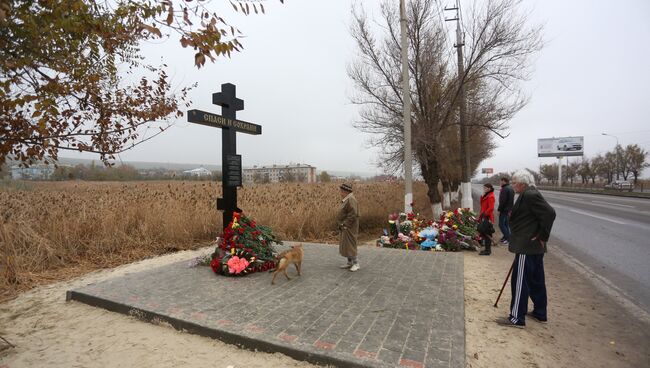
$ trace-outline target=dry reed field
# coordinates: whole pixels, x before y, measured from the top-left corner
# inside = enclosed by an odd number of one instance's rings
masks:
[[[215,209],[216,198],[222,194],[220,182],[29,182],[0,188],[0,251],[0,300],[11,298],[19,292],[41,284],[69,278],[95,269],[110,267],[161,254],[204,246],[218,236],[222,227],[221,213]],[[282,239],[304,241],[337,242],[335,219],[340,199],[337,183],[306,184],[302,183],[249,185],[239,191],[238,203],[247,215],[254,217],[258,223],[271,226]],[[360,222],[362,238],[378,237],[387,220],[387,213],[403,209],[403,183],[355,183],[355,194],[359,202],[361,215]],[[415,209],[426,217],[431,217],[431,210],[426,197],[426,186],[422,183],[414,183]]]

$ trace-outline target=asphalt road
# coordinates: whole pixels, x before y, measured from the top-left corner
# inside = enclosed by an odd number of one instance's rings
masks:
[[[597,275],[609,281],[633,303],[650,313],[650,199],[626,198],[613,196],[542,191],[543,195],[556,211],[557,216],[549,243],[549,251],[551,253],[554,245],[577,260]],[[482,188],[477,185],[474,192]],[[494,188],[498,199],[498,188]]]

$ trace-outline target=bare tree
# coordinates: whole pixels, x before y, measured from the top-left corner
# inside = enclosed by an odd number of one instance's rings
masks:
[[[603,162],[603,166],[601,168],[606,177],[608,182],[612,182],[619,171],[618,170],[619,167],[618,162],[617,151],[611,152],[606,152]]]
[[[606,175],[606,171],[605,166],[606,166],[605,159],[600,153],[593,158],[591,160],[591,166],[593,174],[597,177],[609,179],[610,178]]]
[[[295,173],[291,170],[287,168],[288,169],[282,170],[280,171],[279,180],[280,182],[285,183],[292,183],[297,181],[297,178]]]
[[[634,177],[634,183],[637,184],[638,177],[645,168],[650,167],[650,163],[647,162],[646,159],[649,153],[643,149],[636,144],[626,146],[624,154],[624,160],[626,163],[626,171],[624,172],[624,176],[627,181],[628,174],[632,174]]]
[[[619,175],[622,176],[624,180],[627,180],[627,176],[629,175],[628,167],[628,163],[625,156],[625,150],[620,144],[615,147],[615,151],[611,152],[614,156],[615,168],[616,179],[619,180]]]
[[[489,0],[485,6],[472,8],[467,29],[465,75],[457,76],[451,50],[448,46],[439,4],[432,0],[411,0],[407,6],[409,52],[410,96],[412,103],[412,140],[414,161],[428,186],[428,194],[435,215],[441,211],[438,183],[444,177],[449,190],[458,175],[451,168],[460,160],[458,148],[452,152],[450,148],[457,147],[458,118],[457,107],[459,103],[461,83],[465,87],[472,143],[472,170],[476,169],[481,161],[490,155],[494,146],[490,132],[505,137],[508,122],[527,102],[517,83],[529,77],[529,56],[541,48],[541,26],[527,28],[525,15],[519,15],[517,0]],[[381,165],[387,173],[401,170],[404,160],[401,82],[401,67],[399,35],[399,13],[396,3],[385,0],[381,7],[380,31],[376,32],[363,9],[353,8],[353,23],[351,31],[357,45],[360,57],[348,67],[348,73],[359,93],[352,97],[352,102],[364,107],[356,124],[359,129],[373,134],[370,144],[382,147]]]
[[[604,179],[609,183],[613,181],[616,174],[617,169],[617,162],[616,153],[612,151],[613,152],[607,152],[603,155],[599,154],[592,159],[592,168],[596,175]]]
[[[577,174],[581,177],[581,181],[584,185],[584,183],[588,183],[590,177],[591,179],[593,171],[592,163],[590,159],[584,159],[584,157],[577,171]],[[592,183],[594,179],[595,181],[595,174],[592,180]]]
[[[576,161],[573,162],[570,162],[568,165],[564,166],[566,169],[565,174],[566,172],[566,180],[571,182],[572,185],[576,175],[578,175],[578,171],[580,167],[580,163]]]
[[[326,172],[328,171],[322,171],[318,176],[318,181],[321,182],[331,182],[331,176]]]
[[[258,184],[263,182],[264,176],[259,172],[255,171],[253,174],[253,183]]]
[[[540,165],[539,174],[548,181],[555,184],[558,179],[558,165],[556,164],[542,164],[544,165]]]
[[[303,183],[307,182],[307,174],[303,172],[297,172],[295,175],[295,181],[298,182]]]

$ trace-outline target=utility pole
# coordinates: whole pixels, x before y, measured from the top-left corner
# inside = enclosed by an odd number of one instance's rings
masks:
[[[559,189],[562,185],[562,157],[560,156],[558,156],[558,187]]]
[[[462,195],[461,204],[461,208],[466,208],[473,209],[472,191],[470,179],[471,178],[470,165],[470,159],[468,139],[469,133],[466,118],[466,107],[464,81],[464,72],[463,51],[464,41],[461,29],[460,18],[460,0],[457,0],[456,7],[450,8],[445,8],[445,10],[456,10],[456,17],[451,19],[446,19],[446,21],[457,21],[456,36],[456,44],[453,46],[457,49],[459,90],[459,108],[460,130],[461,177],[461,191]]]
[[[401,36],[402,75],[402,86],[404,139],[404,165],[405,187],[405,213],[413,212],[412,205],[413,201],[412,178],[412,159],[411,136],[411,108],[410,87],[408,59],[407,24],[405,5],[405,0],[400,0],[400,14]]]

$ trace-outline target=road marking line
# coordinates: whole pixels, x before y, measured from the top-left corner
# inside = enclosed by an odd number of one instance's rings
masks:
[[[601,199],[610,198],[614,198],[619,201],[637,203],[640,201],[648,200],[646,198],[636,197],[616,196],[618,195],[605,193],[600,194],[588,193],[566,192],[547,190],[542,190],[541,191],[544,196],[556,194],[559,197],[567,197],[584,200],[586,198]]]
[[[624,207],[631,208],[635,208],[635,206],[625,205],[617,204],[608,202],[594,201],[590,201],[593,203],[597,203],[610,205]]]
[[[609,218],[591,214],[586,212],[581,211],[572,209],[570,209],[570,211],[588,216],[615,223],[623,225],[625,225],[625,223],[620,221],[614,220]]]
[[[621,207],[621,208],[611,206],[597,203],[595,203],[592,201],[581,200],[577,200],[566,198],[548,198],[549,203],[550,203],[554,206],[561,206],[561,203],[565,203],[565,207],[568,207],[567,202],[578,203],[585,205],[596,206],[610,209],[623,211],[625,212],[643,215],[647,215],[650,214],[650,211],[642,210],[630,205],[631,209]],[[562,201],[564,202],[557,202]]]

